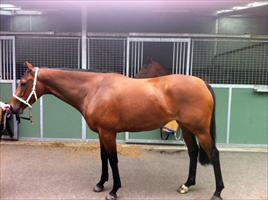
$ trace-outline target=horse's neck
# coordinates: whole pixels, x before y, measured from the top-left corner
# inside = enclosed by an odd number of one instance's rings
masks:
[[[42,82],[45,87],[45,94],[52,94],[67,103],[73,106],[82,112],[84,104],[84,101],[86,96],[90,98],[90,92],[94,90],[94,84],[89,83],[94,81],[95,73],[75,72],[60,70],[42,69],[38,76],[38,81]]]

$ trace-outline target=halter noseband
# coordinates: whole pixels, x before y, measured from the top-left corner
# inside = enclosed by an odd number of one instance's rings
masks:
[[[32,108],[32,106],[29,102],[32,96],[36,97],[35,98],[35,101],[37,101],[36,87],[37,79],[38,72],[39,68],[38,67],[34,68],[36,69],[34,79],[32,90],[27,99],[25,100],[19,97],[15,94],[13,94],[13,98],[14,97],[18,100],[26,105],[30,108]]]

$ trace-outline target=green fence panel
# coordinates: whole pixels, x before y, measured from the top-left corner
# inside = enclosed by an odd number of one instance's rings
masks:
[[[232,100],[231,124],[230,129],[230,143],[239,144],[268,144],[268,93],[257,93],[252,90],[254,89],[233,89]]]
[[[216,99],[216,108],[215,112],[216,122],[216,133],[217,143],[226,143],[227,125],[228,106],[228,99],[229,89],[223,88],[213,88],[215,93]]]
[[[93,131],[92,131],[88,126],[86,130],[87,138],[87,139],[92,140],[99,139],[98,133],[97,133]],[[117,140],[125,140],[125,134],[123,131],[122,133],[118,133],[117,136]]]
[[[87,126],[86,133],[87,139],[99,139],[98,135],[99,134],[93,131]]]
[[[43,115],[44,121],[44,138],[60,138],[81,139],[82,135],[81,137],[82,122],[80,113],[74,108],[58,99],[56,97],[49,95],[43,97],[43,108],[44,112]]]
[[[140,132],[136,132],[132,133],[134,132],[129,133],[129,139],[133,139],[138,140],[136,139],[147,140],[161,140],[160,129],[154,129],[156,130],[148,131]],[[170,136],[168,140],[175,140],[175,139],[172,134],[172,136]]]

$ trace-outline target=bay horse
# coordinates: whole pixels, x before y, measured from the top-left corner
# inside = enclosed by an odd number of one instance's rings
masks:
[[[63,101],[71,105],[79,111],[84,117],[89,127],[99,134],[100,150],[102,165],[102,171],[100,180],[93,189],[96,193],[103,191],[105,182],[108,181],[108,160],[112,169],[113,181],[113,188],[105,198],[109,200],[115,200],[117,197],[116,193],[121,186],[120,177],[118,167],[118,160],[116,146],[116,134],[119,132],[131,131],[129,132],[149,131],[160,127],[172,120],[175,120],[182,126],[185,142],[188,148],[190,159],[189,177],[185,183],[179,187],[178,192],[183,193],[188,192],[190,186],[195,185],[196,169],[198,153],[201,164],[213,164],[216,183],[216,189],[212,197],[213,200],[221,199],[220,193],[224,187],[221,172],[219,154],[215,144],[215,100],[212,88],[199,78],[193,76],[177,75],[172,75],[148,79],[132,79],[119,74],[111,73],[99,73],[80,71],[72,71],[57,69],[41,68],[35,67],[31,64],[26,62],[27,70],[20,80],[15,93],[10,103],[13,113],[22,113],[27,106],[31,107],[36,100],[43,95],[48,94],[54,95]],[[196,136],[199,142],[199,147],[196,141],[194,136]]]
[[[165,67],[164,67],[154,60],[152,59],[154,58],[148,58],[146,62],[146,65],[142,67],[139,71],[135,76],[135,78],[152,78],[162,76],[168,75],[172,74],[171,70]]]

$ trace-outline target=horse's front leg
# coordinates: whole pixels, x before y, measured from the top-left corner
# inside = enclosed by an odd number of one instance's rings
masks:
[[[112,170],[113,178],[113,187],[109,194],[106,196],[106,200],[115,200],[117,197],[116,192],[117,194],[118,189],[121,188],[121,184],[119,172],[118,167],[118,161],[116,145],[116,133],[114,132],[104,130],[100,130],[99,134],[100,136],[100,142],[102,143],[106,153],[107,153],[108,159]]]
[[[102,172],[100,180],[93,189],[95,192],[99,192],[103,191],[104,187],[104,183],[107,181],[108,181],[109,176],[108,173],[108,157],[107,152],[106,152],[104,147],[100,139],[100,152],[102,164]]]

